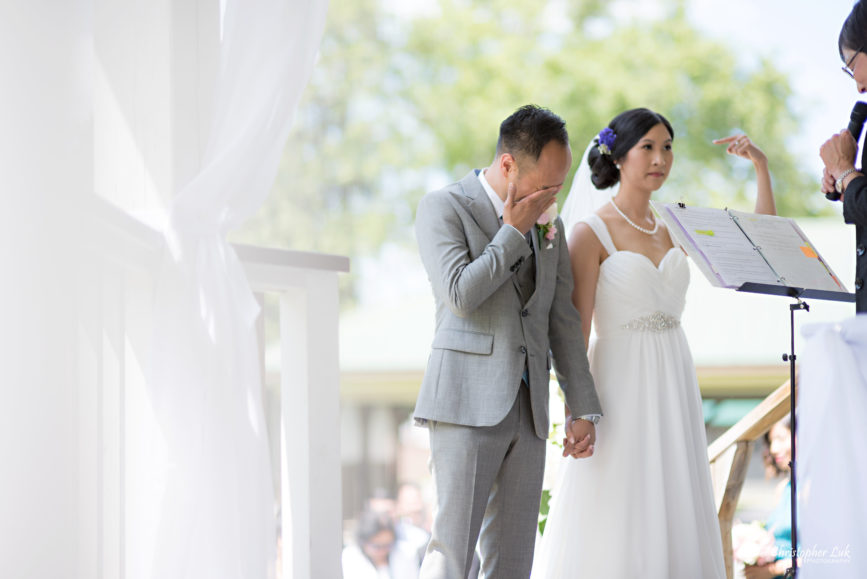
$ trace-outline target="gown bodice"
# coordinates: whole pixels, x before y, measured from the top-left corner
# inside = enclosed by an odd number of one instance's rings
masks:
[[[594,309],[594,325],[597,336],[602,337],[621,330],[642,330],[661,331],[678,327],[685,304],[685,297],[689,281],[689,268],[686,256],[679,248],[674,247],[665,254],[657,266],[647,256],[633,251],[617,250],[602,219],[594,214],[582,220],[590,226],[609,255],[600,266]]]
[[[534,562],[532,579],[569,579],[580,577],[675,579],[724,579],[726,575],[719,527],[707,458],[707,445],[701,398],[694,365],[686,337],[680,325],[689,278],[689,264],[679,247],[669,250],[657,266],[644,254],[617,250],[602,219],[593,214],[582,221],[590,225],[609,255],[600,265],[593,317],[596,339],[591,341],[588,357],[604,416],[597,425],[594,456],[584,459],[564,458],[556,464],[548,517]]]

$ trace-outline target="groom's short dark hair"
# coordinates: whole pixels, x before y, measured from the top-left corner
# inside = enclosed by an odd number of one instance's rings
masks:
[[[496,153],[498,157],[504,153],[508,153],[516,157],[526,156],[534,161],[538,161],[542,150],[551,140],[555,141],[564,146],[568,146],[568,136],[565,121],[548,109],[530,104],[521,107],[501,123]]]

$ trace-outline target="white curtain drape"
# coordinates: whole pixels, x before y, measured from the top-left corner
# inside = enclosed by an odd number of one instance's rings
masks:
[[[864,577],[867,569],[867,534],[863,531],[867,518],[867,413],[867,315],[860,315],[838,323],[813,324],[804,327],[804,353],[799,356],[800,363],[797,435],[797,466],[799,505],[799,541],[802,552],[802,569],[798,575],[804,579],[830,578],[844,579]]]
[[[275,516],[267,440],[261,397],[262,390],[254,323],[258,310],[241,265],[225,236],[259,209],[271,187],[298,100],[309,77],[324,27],[328,0],[225,0],[220,61],[209,139],[199,173],[176,194],[167,222],[165,258],[158,279],[155,307],[155,326],[149,392],[166,448],[168,462],[151,576],[162,578],[223,578],[244,579],[264,577],[275,556]]]

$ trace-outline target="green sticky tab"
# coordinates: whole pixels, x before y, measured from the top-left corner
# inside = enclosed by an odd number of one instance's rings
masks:
[[[694,231],[698,234],[710,236],[714,236],[715,234],[713,230],[696,230]]]

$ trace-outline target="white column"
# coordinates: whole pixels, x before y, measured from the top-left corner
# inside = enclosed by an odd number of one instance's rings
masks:
[[[208,137],[215,79],[219,60],[219,0],[93,0],[94,42],[94,100],[95,192],[123,209],[142,216],[157,215],[166,209],[173,195],[198,171]]]
[[[284,577],[295,579],[341,577],[341,488],[339,424],[338,292],[337,273],[309,271],[299,274],[300,284],[281,295],[281,394],[283,439],[282,470]]]
[[[88,524],[79,508],[78,356],[75,299],[79,233],[69,216],[80,200],[92,190],[92,166],[90,90],[91,68],[89,2],[85,0],[53,1],[35,0],[0,3],[0,68],[3,72],[3,89],[0,93],[0,190],[0,259],[4,272],[0,293],[0,494],[0,575],[7,577],[82,579],[85,575],[78,537]]]

